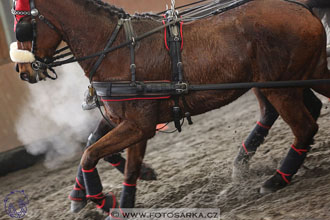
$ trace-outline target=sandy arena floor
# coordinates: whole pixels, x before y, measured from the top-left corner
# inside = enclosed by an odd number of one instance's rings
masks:
[[[249,179],[239,182],[233,182],[231,178],[232,164],[241,142],[250,132],[259,116],[258,105],[254,95],[250,92],[233,103],[222,108],[197,117],[193,117],[194,125],[190,126],[185,125],[182,133],[167,134],[159,133],[156,137],[149,141],[145,162],[152,165],[158,174],[158,180],[153,182],[139,181],[138,188],[136,206],[141,208],[178,207],[190,207],[221,208],[221,219],[230,220],[330,220],[330,102],[322,97],[323,104],[322,113],[318,121],[319,131],[315,138],[315,143],[303,166],[295,177],[293,183],[286,188],[270,195],[262,196],[258,194],[258,187],[273,174],[281,160],[286,154],[293,140],[289,127],[280,118],[275,124],[266,140],[252,160]],[[9,193],[14,190],[25,190],[30,200],[27,214],[24,219],[43,220],[49,219],[86,220],[104,219],[105,215],[98,211],[92,203],[88,204],[84,210],[77,214],[70,213],[70,202],[67,197],[73,186],[77,166],[79,162],[79,154],[75,158],[52,170],[46,168],[41,164],[16,172],[0,178],[0,195],[1,201]],[[119,173],[102,160],[98,165],[105,191],[112,191],[119,197],[123,178]],[[11,219],[4,211],[2,203],[0,220],[6,220]]]

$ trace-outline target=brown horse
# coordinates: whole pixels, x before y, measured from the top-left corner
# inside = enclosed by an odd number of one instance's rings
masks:
[[[194,84],[208,84],[238,82],[256,82],[281,80],[330,79],[330,73],[327,68],[326,53],[326,37],[321,21],[302,5],[282,0],[255,0],[216,16],[184,24],[184,48],[182,53],[185,81]],[[175,104],[171,98],[166,100],[145,100],[105,103],[106,114],[117,126],[85,151],[81,160],[84,182],[77,183],[77,187],[103,209],[108,211],[114,205],[112,195],[102,195],[102,186],[95,167],[99,159],[127,148],[127,158],[124,189],[121,196],[120,207],[134,207],[135,187],[145,151],[147,140],[154,136],[156,124],[172,121],[171,107]],[[36,19],[37,29],[35,55],[41,58],[51,57],[62,39],[66,41],[75,57],[81,57],[103,50],[105,44],[120,19],[127,16],[123,11],[98,1],[86,0],[66,0],[58,1],[35,0],[35,6],[44,17],[56,27],[56,31],[40,19]],[[260,89],[261,94],[267,99],[291,128],[295,137],[292,147],[281,168],[262,187],[261,192],[271,192],[286,186],[302,164],[313,138],[319,127],[305,105],[303,99],[303,88],[283,89]],[[163,32],[159,32],[138,42],[135,52],[136,56],[136,76],[138,81],[171,80],[170,58],[164,47]],[[187,107],[193,116],[229,104],[248,90],[240,90],[212,91],[191,92],[185,96]],[[131,77],[129,69],[129,49],[124,48],[107,55],[94,77],[94,81],[129,81]],[[147,16],[132,17],[133,26],[138,35],[161,25]],[[34,71],[29,63],[19,63],[20,77],[32,83],[46,77],[40,72]],[[88,77],[96,59],[79,62]],[[330,98],[330,87],[325,85],[313,86],[314,90]],[[328,0],[310,1],[305,2],[312,7],[330,7]],[[31,42],[18,42],[18,49],[31,50]],[[124,32],[120,31],[114,46],[126,41]],[[179,106],[184,107],[181,101]]]

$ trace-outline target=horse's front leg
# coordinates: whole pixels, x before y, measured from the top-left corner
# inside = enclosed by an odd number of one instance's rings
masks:
[[[99,160],[107,155],[113,154],[121,151],[124,149],[134,145],[145,140],[154,134],[149,134],[146,130],[142,129],[143,126],[138,126],[135,121],[127,120],[123,120],[120,124],[103,137],[98,141],[90,147],[86,149],[82,157],[81,163],[86,191],[86,197],[90,199],[99,205],[97,207],[107,212],[112,208],[115,208],[116,202],[113,194],[104,195],[102,191],[103,190],[100,178],[97,171],[95,167]]]

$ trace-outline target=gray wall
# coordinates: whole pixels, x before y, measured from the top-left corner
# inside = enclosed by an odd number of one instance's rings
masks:
[[[8,45],[15,40],[14,32],[13,31],[14,19],[11,13],[12,0],[0,0],[0,19],[3,25],[4,30],[6,38]]]

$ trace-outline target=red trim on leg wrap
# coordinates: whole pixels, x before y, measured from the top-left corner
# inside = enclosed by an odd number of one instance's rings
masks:
[[[122,162],[119,162],[114,164],[110,163],[113,167],[118,167],[121,163]]]
[[[135,184],[130,184],[123,182],[123,185],[128,186],[136,186],[136,182]]]
[[[292,143],[291,148],[296,151],[299,155],[302,155],[303,153],[309,151],[306,149],[297,149]]]
[[[89,173],[93,172],[95,169],[95,167],[89,170],[86,170],[82,168],[82,172]]]
[[[245,150],[246,154],[250,154],[249,153],[245,145],[244,141],[243,140],[242,145],[243,149]]]
[[[76,182],[81,189],[85,190],[85,188],[79,181],[77,177],[76,178]]]
[[[277,168],[277,172],[281,175],[283,179],[286,183],[290,184],[290,182],[286,177],[292,176],[290,175],[292,174],[287,174],[282,172],[278,169]]]
[[[259,126],[268,130],[272,127],[262,124],[260,121],[257,121],[257,125],[259,125]]]

